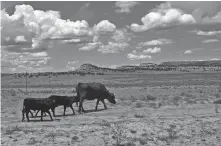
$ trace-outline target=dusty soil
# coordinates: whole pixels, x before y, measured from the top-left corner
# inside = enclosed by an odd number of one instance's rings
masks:
[[[24,78],[2,77],[1,102],[1,145],[8,146],[30,145],[37,146],[46,145],[50,146],[54,145],[99,146],[126,145],[124,146],[143,145],[154,145],[159,146],[164,145],[185,146],[189,145],[192,146],[196,145],[203,146],[220,146],[221,142],[221,104],[219,109],[220,113],[215,113],[215,107],[212,103],[215,99],[221,97],[221,74],[210,73],[200,74],[183,74],[167,75],[163,74],[151,75],[142,75],[88,76],[83,77],[77,76],[66,76],[52,77],[50,84],[47,77],[29,78],[29,84],[28,93],[24,93]],[[79,82],[90,82],[92,81],[104,83],[110,91],[116,94],[117,104],[113,105],[106,101],[108,109],[104,110],[102,103],[99,104],[99,111],[94,111],[96,101],[88,101],[84,103],[84,107],[88,112],[84,114],[78,114],[76,105],[73,106],[77,115],[72,115],[71,109],[67,109],[67,116],[62,116],[63,111],[63,107],[56,108],[57,117],[53,117],[54,121],[50,121],[49,115],[43,117],[43,122],[40,121],[40,117],[31,118],[31,122],[21,122],[22,114],[21,112],[23,100],[27,97],[47,97],[52,94],[65,95],[71,95],[75,94],[75,85]]]

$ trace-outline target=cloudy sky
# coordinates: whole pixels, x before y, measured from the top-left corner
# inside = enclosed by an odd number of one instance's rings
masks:
[[[96,2],[89,1],[71,2],[58,2],[46,2],[42,1],[36,2],[18,2],[10,2],[2,1],[1,6],[1,56],[2,72],[23,72],[26,68],[29,72],[44,71],[61,71],[74,70],[84,63],[91,63],[99,66],[108,67],[114,67],[122,65],[133,65],[145,62],[159,63],[165,61],[192,60],[212,60],[221,59],[221,2],[186,2],[161,2],[157,1],[153,2],[123,1],[119,2],[104,2],[100,1]]]

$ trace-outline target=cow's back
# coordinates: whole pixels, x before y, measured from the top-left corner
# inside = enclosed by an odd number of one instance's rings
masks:
[[[24,100],[24,104],[25,108],[30,109],[36,110],[41,109],[47,109],[52,107],[53,105],[53,101],[49,99],[45,98],[27,98]]]
[[[105,96],[108,91],[107,90],[103,84],[99,83],[78,83],[77,90],[77,96],[81,98],[82,97],[84,97],[86,99],[91,100]]]
[[[54,101],[54,105],[57,106],[62,105],[66,105],[70,103],[71,99],[70,97],[66,96],[53,95],[52,94],[49,98],[53,100]]]

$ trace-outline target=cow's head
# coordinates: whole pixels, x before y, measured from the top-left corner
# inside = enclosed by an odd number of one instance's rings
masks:
[[[110,93],[108,97],[107,96],[108,101],[114,104],[116,103],[115,99],[115,95],[112,93]]]

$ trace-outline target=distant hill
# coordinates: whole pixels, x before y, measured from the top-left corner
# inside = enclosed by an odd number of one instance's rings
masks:
[[[159,65],[162,66],[168,66],[179,67],[177,66],[181,67],[182,65],[182,67],[191,66],[199,66],[199,67],[203,66],[207,67],[211,66],[209,67],[216,66],[221,66],[221,60],[215,60],[213,61],[177,61],[163,62]]]
[[[168,71],[189,72],[203,72],[207,71],[211,72],[216,71],[221,71],[221,60],[216,60],[212,61],[175,61],[163,62],[159,64],[149,63],[142,63],[139,65],[126,65],[118,67],[116,69],[100,67],[87,63],[82,65],[77,69],[73,71],[63,72],[48,72],[32,73],[28,73],[29,77],[48,76],[68,75],[72,74],[81,75],[96,75],[113,74],[117,74],[121,73],[125,74],[130,73],[146,73],[152,71]],[[12,74],[2,73],[1,76],[8,76],[12,75],[16,77],[24,77],[27,75],[24,73],[18,73]]]

